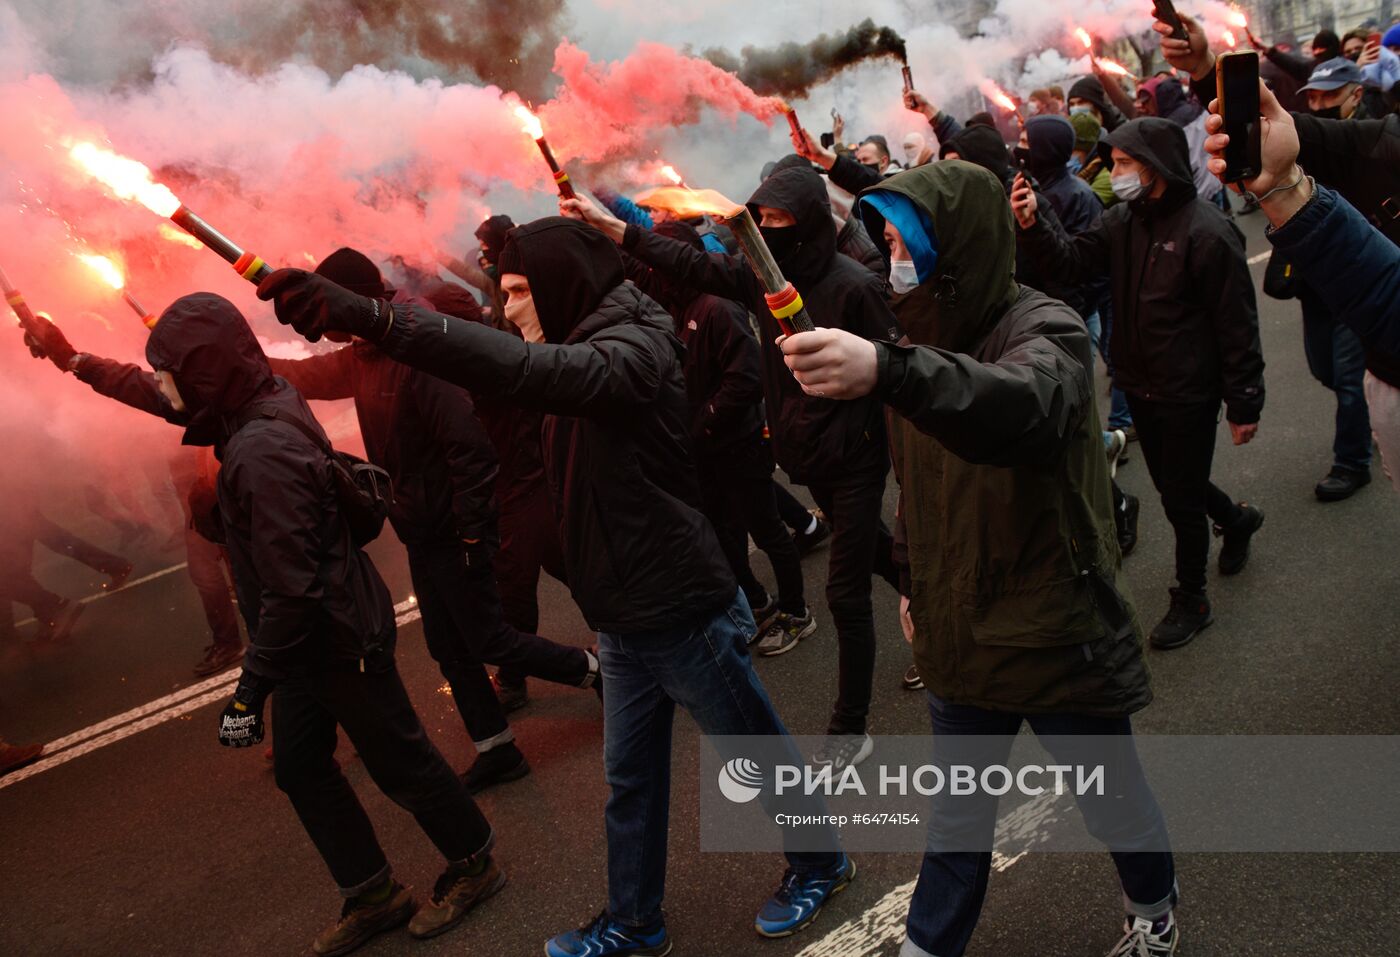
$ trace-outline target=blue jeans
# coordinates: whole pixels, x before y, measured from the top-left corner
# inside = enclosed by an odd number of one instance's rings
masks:
[[[1337,402],[1333,449],[1335,466],[1357,471],[1368,470],[1371,462],[1372,435],[1368,408],[1364,394],[1365,350],[1356,334],[1348,327],[1335,321],[1327,305],[1313,295],[1305,293],[1300,298],[1303,308],[1304,339],[1305,353],[1310,371],[1317,380],[1335,393]]]
[[[1067,765],[1077,761],[1064,735],[1126,735],[1118,782],[1121,791],[1141,808],[1129,830],[1118,825],[1113,833],[1106,833],[1099,813],[1105,802],[1121,801],[1116,795],[1079,797],[1079,807],[1090,833],[1109,844],[1120,879],[1128,912],[1152,919],[1165,915],[1176,902],[1174,862],[1170,852],[1114,851],[1112,845],[1165,845],[1165,822],[1137,761],[1129,719],[1065,714],[1024,716],[947,703],[930,693],[928,697],[935,742],[934,765],[948,762],[946,752],[959,747],[955,736],[998,735],[1005,739],[990,749],[977,749],[978,759],[994,764],[1005,760],[1022,721],[1027,721],[1056,760]],[[907,920],[907,938],[900,957],[958,957],[963,954],[978,920],[988,884],[992,858],[990,851],[931,851],[925,854]],[[978,846],[991,847],[996,821],[996,798],[935,800],[930,822],[946,832],[958,832],[958,846],[976,831]]]
[[[1111,382],[1113,378],[1114,370],[1109,347],[1112,324],[1112,302],[1111,295],[1105,294],[1096,311],[1086,322],[1100,354],[1105,362]],[[1108,423],[1108,430],[1126,430],[1132,427],[1133,423],[1125,394],[1116,387],[1111,387],[1111,402]]]
[[[727,607],[697,615],[695,622],[668,631],[622,635],[599,633],[599,649],[605,701],[604,755],[606,776],[611,791],[605,813],[608,847],[609,909],[612,917],[627,926],[649,927],[661,918],[667,851],[672,723],[676,704],[688,712],[705,735],[788,735],[752,665],[746,643],[756,626],[741,590]],[[789,865],[800,872],[829,870],[840,861],[839,852],[787,853]],[[792,765],[804,763],[791,741],[785,755]]]

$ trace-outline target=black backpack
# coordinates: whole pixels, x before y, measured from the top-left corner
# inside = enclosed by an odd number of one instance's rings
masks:
[[[266,406],[255,406],[241,414],[229,438],[250,422],[260,418],[277,420],[293,426],[300,431],[326,454],[331,465],[338,501],[355,545],[362,548],[376,539],[381,532],[387,515],[388,505],[394,501],[392,481],[386,470],[353,455],[337,450],[313,428],[298,417]],[[196,530],[211,541],[225,545],[224,527],[216,505],[212,513],[196,519]]]

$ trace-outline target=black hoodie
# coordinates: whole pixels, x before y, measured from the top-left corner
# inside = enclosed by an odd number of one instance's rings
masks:
[[[758,319],[764,360],[764,392],[775,457],[793,481],[801,484],[858,485],[882,478],[889,468],[882,407],[877,400],[838,401],[806,395],[792,376],[775,341],[783,332],[765,305],[763,286],[743,259],[701,252],[682,242],[628,226],[622,248],[678,283],[745,304]],[[779,260],[779,266],[801,294],[809,315],[816,326],[842,329],[872,340],[897,341],[901,333],[885,299],[883,284],[871,271],[836,251],[836,235],[824,182],[810,167],[781,169],[764,182],[749,200],[751,211],[760,205],[786,210],[797,219],[791,253]]]
[[[633,284],[622,281],[622,261],[615,245],[591,227],[556,216],[514,229],[501,255],[501,270],[526,276],[548,343],[535,345],[505,332],[449,318],[417,306],[395,307],[393,325],[380,347],[395,359],[474,391],[544,411],[543,450],[571,591],[591,628],[599,631],[633,635],[693,625],[732,601],[738,587],[710,524],[702,514],[689,433],[689,406],[681,361],[682,345],[675,335],[671,317]],[[559,290],[570,289],[577,299],[564,299]]]
[[[1099,111],[1104,129],[1112,133],[1127,121],[1121,112],[1107,100],[1106,93],[1099,79],[1094,76],[1085,76],[1076,81],[1071,87],[1067,95],[1067,99],[1082,99],[1094,105]]]
[[[1111,347],[1116,385],[1125,392],[1151,401],[1198,404],[1225,401],[1229,421],[1245,425],[1258,422],[1264,402],[1263,362],[1253,281],[1245,259],[1243,238],[1232,222],[1212,203],[1197,199],[1185,135],[1178,125],[1162,118],[1141,118],[1124,125],[1110,137],[1110,144],[1152,168],[1169,186],[1158,200],[1141,199],[1109,208],[1096,226],[1067,243],[1038,223],[1018,236],[1045,268],[1080,283],[1104,274],[1110,278],[1114,307]]]
[[[259,676],[273,680],[342,668],[352,669],[369,656],[392,651],[395,627],[390,595],[369,558],[354,545],[341,513],[328,456],[293,424],[266,418],[246,419],[253,408],[274,409],[323,433],[298,391],[271,373],[266,357],[246,321],[232,304],[215,294],[199,293],[178,299],[161,316],[147,343],[147,358],[153,369],[170,372],[188,410],[184,414],[151,400],[154,379],[136,367],[90,357],[83,362],[83,378],[99,391],[187,426],[185,444],[213,445],[222,463],[218,479],[219,502],[239,603],[252,640],[245,667]]]

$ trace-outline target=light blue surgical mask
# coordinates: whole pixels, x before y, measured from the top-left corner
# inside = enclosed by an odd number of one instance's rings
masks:
[[[901,295],[909,292],[918,287],[920,283],[915,263],[911,260],[891,260],[890,283],[894,292]]]
[[[1083,162],[1078,156],[1072,155],[1067,164],[1067,167],[1072,175],[1076,175],[1083,169]]]
[[[1091,114],[1092,107],[1085,105],[1076,105],[1069,108],[1069,113],[1071,116]]]
[[[1137,173],[1125,173],[1111,177],[1111,185],[1113,193],[1121,200],[1125,202],[1131,202],[1142,196],[1148,188],[1141,180]]]

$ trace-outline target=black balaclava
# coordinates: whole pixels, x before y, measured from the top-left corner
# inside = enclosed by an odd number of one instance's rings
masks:
[[[615,243],[598,230],[574,220],[558,216],[548,217],[514,228],[508,233],[497,263],[500,274],[518,274],[527,277],[543,334],[547,342],[556,344],[566,342],[578,324],[595,311],[605,295],[623,283],[625,278],[621,256]]]
[[[342,247],[322,260],[315,269],[315,273],[350,291],[371,298],[383,297],[386,293],[386,287],[379,269],[367,256],[356,250]]]
[[[501,252],[504,247],[507,235],[515,225],[509,216],[503,215],[494,215],[485,220],[477,229],[474,235],[481,244],[484,258],[493,266],[498,265],[498,260]]]

